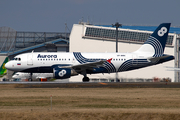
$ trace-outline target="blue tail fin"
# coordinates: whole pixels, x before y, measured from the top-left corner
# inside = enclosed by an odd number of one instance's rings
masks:
[[[170,27],[170,23],[163,23],[161,24],[157,27],[157,28],[151,35],[147,40],[141,47],[138,51],[139,52],[147,52],[152,53],[153,57],[158,57],[163,56],[164,50],[166,43]]]

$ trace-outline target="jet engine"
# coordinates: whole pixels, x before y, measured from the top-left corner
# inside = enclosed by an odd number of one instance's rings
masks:
[[[70,78],[72,76],[77,75],[79,74],[70,68],[54,68],[54,72],[53,72],[54,74],[54,78],[59,79],[63,79]]]

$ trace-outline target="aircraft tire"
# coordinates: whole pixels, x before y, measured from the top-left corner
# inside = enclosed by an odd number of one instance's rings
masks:
[[[89,77],[84,77],[83,80],[83,82],[89,82]]]

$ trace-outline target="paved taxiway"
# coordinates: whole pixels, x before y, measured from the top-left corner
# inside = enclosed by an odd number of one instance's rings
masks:
[[[61,82],[57,81],[59,82],[0,82],[0,84],[12,84],[16,85],[17,88],[180,88],[180,83],[175,83],[157,82],[141,82],[137,83],[137,82],[132,83],[126,82],[115,82],[117,83],[112,82],[108,82],[104,83],[100,82],[84,82],[86,83],[80,82]]]

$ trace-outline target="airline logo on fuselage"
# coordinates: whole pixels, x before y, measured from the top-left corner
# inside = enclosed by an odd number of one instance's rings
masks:
[[[57,55],[44,55],[38,54],[37,58],[57,58]]]

